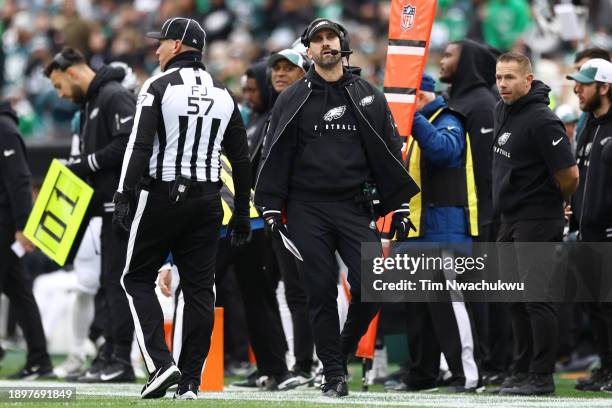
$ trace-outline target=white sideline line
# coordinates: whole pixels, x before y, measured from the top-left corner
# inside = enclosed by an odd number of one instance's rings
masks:
[[[468,395],[408,393],[400,394],[353,392],[347,397],[340,399],[327,399],[319,396],[319,391],[315,389],[284,392],[245,391],[227,390],[223,392],[200,393],[198,398],[208,400],[231,400],[285,402],[314,402],[322,404],[349,406],[360,404],[374,406],[428,406],[438,408],[489,408],[493,406],[509,408],[577,408],[612,407],[612,398],[569,398],[547,397],[505,397],[493,395]],[[59,382],[4,381],[0,380],[0,387],[59,387],[76,386],[77,396],[98,396],[131,399],[139,399],[142,384],[79,384]],[[171,398],[172,393],[170,391],[165,398]]]

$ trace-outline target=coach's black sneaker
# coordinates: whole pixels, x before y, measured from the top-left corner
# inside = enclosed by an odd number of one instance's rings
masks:
[[[452,393],[456,394],[459,393],[481,393],[485,391],[485,387],[483,384],[482,379],[479,380],[475,386],[469,387],[465,387],[465,380],[460,381],[456,380],[451,381],[444,386],[440,387],[441,392]]]
[[[136,378],[133,368],[130,363],[123,361],[124,360],[115,359],[114,361],[104,367],[100,374],[100,382],[107,383],[118,383],[135,382]]]
[[[306,369],[301,368],[296,365],[292,368],[291,372],[298,382],[300,386],[306,386],[310,387],[314,386],[314,382],[315,376],[313,372]]]
[[[243,379],[234,382],[230,384],[230,387],[243,388],[255,388],[259,387],[258,379],[261,377],[258,371],[254,370]]]
[[[501,393],[505,390],[521,386],[529,381],[529,373],[514,373],[506,378],[498,389],[494,391]]]
[[[164,397],[168,388],[178,383],[181,377],[181,373],[174,363],[169,363],[162,367],[161,367],[151,374],[147,383],[142,387],[141,396],[143,399],[158,398]]]
[[[190,383],[185,385],[179,385],[174,395],[174,399],[181,400],[194,400],[198,399],[198,388],[194,383]]]
[[[266,391],[286,391],[294,389],[300,385],[298,378],[294,376],[290,371],[286,373],[281,375],[269,377],[265,383],[263,389]]]
[[[325,383],[321,385],[322,396],[326,397],[335,398],[343,397],[348,395],[348,386],[346,380],[347,379],[343,376],[329,378],[331,379]]]
[[[437,392],[439,389],[435,383],[423,384],[416,385],[414,384],[408,384],[404,381],[400,381],[399,383],[394,384],[390,383],[384,387],[386,392],[394,393],[413,392],[422,392],[426,393],[431,392]]]
[[[53,371],[52,367],[48,365],[33,365],[25,367],[19,371],[7,377],[8,379],[19,380],[25,380],[48,379],[53,379],[57,378]]]
[[[492,372],[487,372],[483,374],[483,381],[484,385],[501,386],[505,380],[508,376],[507,372],[501,371],[490,371]]]
[[[500,395],[520,395],[525,396],[554,394],[555,390],[555,383],[552,374],[539,374],[533,373],[529,375],[529,380],[517,386],[510,388],[504,388],[500,390]]]
[[[100,382],[100,376],[105,367],[108,365],[109,361],[105,358],[99,353],[93,361],[90,368],[86,370],[79,374],[66,376],[66,381],[75,381],[81,383],[93,383]]]
[[[578,379],[574,389],[584,391],[599,391],[611,381],[612,381],[612,374],[609,370],[605,369],[597,369],[592,371],[590,376],[581,378]]]

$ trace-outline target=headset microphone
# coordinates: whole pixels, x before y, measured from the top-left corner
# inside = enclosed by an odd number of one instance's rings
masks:
[[[350,50],[345,51],[343,50],[332,49],[331,51],[330,49],[330,54],[333,55],[341,54],[343,56],[347,56],[352,54],[354,52]]]

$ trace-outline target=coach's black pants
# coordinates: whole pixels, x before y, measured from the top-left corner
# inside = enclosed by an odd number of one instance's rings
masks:
[[[288,371],[285,359],[287,346],[282,326],[278,304],[275,293],[275,286],[274,279],[264,267],[263,255],[268,244],[262,230],[253,231],[253,236],[251,242],[241,248],[232,248],[228,238],[220,241],[216,268],[218,280],[222,279],[228,268],[232,263],[241,293],[244,305],[249,340],[257,361],[257,367],[260,375],[275,376],[284,375]]]
[[[271,243],[273,252],[284,283],[286,301],[291,314],[293,330],[294,354],[296,361],[296,367],[297,371],[310,372],[313,364],[314,343],[312,329],[308,312],[307,296],[304,288],[304,284],[298,269],[298,260],[285,248],[279,236],[274,236],[269,242]]]
[[[592,302],[584,304],[585,310],[588,314],[590,319],[598,354],[601,360],[601,367],[612,371],[612,303],[606,302]],[[587,228],[581,228],[580,238],[583,242],[580,253],[576,257],[576,261],[579,275],[586,277],[597,276],[601,273],[606,273],[609,269],[610,265],[602,265],[601,255],[597,252],[589,249],[589,242],[594,243],[600,248],[608,248],[612,239],[607,237],[604,230],[591,230]]]
[[[23,265],[23,261],[18,258],[10,248],[15,240],[15,230],[12,225],[0,223],[0,292],[6,294],[15,310],[18,324],[22,329],[28,350],[26,366],[32,366],[37,365],[51,367],[51,361],[47,352],[46,339],[43,329],[39,310],[34,298],[32,290],[32,282],[27,275]]]
[[[324,375],[328,379],[332,377],[344,375],[347,355],[355,351],[358,341],[365,332],[371,320],[380,307],[373,303],[361,303],[361,242],[380,242],[376,232],[369,228],[370,219],[366,211],[359,206],[352,200],[332,202],[302,202],[290,200],[287,207],[287,222],[290,236],[303,257],[303,262],[298,263],[308,298],[308,303],[317,355],[323,364]],[[338,269],[335,254],[337,250],[348,269],[348,279],[351,289],[351,301],[345,326],[340,334],[337,300]]]
[[[501,302],[471,302],[470,307],[474,320],[474,324],[477,334],[482,372],[504,372],[508,370],[512,353],[512,330],[509,304]],[[495,248],[500,226],[498,221],[486,224],[479,225],[479,236],[474,238],[474,242],[479,245],[486,246],[489,261],[486,269],[498,275],[497,265],[492,265],[492,255],[497,263],[497,256]]]
[[[511,314],[514,339],[514,349],[513,372],[518,373],[535,373],[552,374],[555,370],[555,364],[558,342],[558,324],[555,304],[548,302],[518,302],[511,304]],[[562,238],[564,223],[563,219],[536,219],[501,224],[497,242],[560,242]],[[511,276],[512,271],[505,272],[503,268],[511,268],[515,269],[521,282],[537,280],[541,277],[532,275],[538,273],[536,262],[544,260],[554,259],[554,251],[553,246],[549,249],[538,247],[539,253],[537,257],[533,256],[532,250],[525,251],[526,247],[517,246],[515,252],[499,251],[499,266],[503,277]]]
[[[179,270],[185,301],[183,324],[183,343],[178,365],[182,373],[181,384],[192,383],[199,386],[203,364],[209,350],[214,318],[214,271],[222,212],[219,192],[207,189],[202,193],[192,192],[183,203],[170,202],[168,190],[150,188],[151,192],[143,190],[139,195],[137,206],[129,235],[126,264],[122,278],[122,284],[126,293],[134,321],[136,335],[147,369],[151,373],[173,360],[164,340],[163,314],[154,289],[158,271],[170,251]]]
[[[134,334],[134,324],[129,310],[129,305],[120,281],[125,265],[127,245],[127,237],[121,237],[114,233],[112,226],[112,214],[108,213],[102,217],[101,240],[101,286],[106,297],[106,309],[108,314],[107,323],[109,327],[106,330],[111,337],[113,357],[121,360],[125,363],[130,364],[130,356]]]
[[[477,344],[469,305],[463,302],[412,302],[406,303],[406,321],[410,358],[410,370],[403,379],[406,384],[418,388],[427,388],[435,386],[440,367],[440,354],[443,352],[452,375],[451,381],[453,385],[458,385],[473,389],[479,385],[480,378],[477,355]]]

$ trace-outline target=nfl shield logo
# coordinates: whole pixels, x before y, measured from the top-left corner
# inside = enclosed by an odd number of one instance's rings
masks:
[[[416,9],[417,8],[413,6],[410,4],[402,7],[401,26],[404,31],[405,31],[413,27],[415,19]]]

